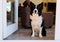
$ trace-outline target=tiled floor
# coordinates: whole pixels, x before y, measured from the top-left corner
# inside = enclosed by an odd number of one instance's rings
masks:
[[[31,37],[31,30],[29,29],[23,29],[21,28],[17,31],[8,37],[3,40],[54,40],[55,34],[55,27],[53,26],[52,28],[48,29],[46,29],[47,33],[47,36],[45,37],[40,38],[38,37]]]

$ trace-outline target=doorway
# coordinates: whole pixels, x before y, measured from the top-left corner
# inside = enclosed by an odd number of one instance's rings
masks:
[[[47,37],[40,38],[36,37],[32,38],[31,35],[31,28],[27,27],[27,29],[24,25],[25,25],[24,21],[25,23],[24,16],[25,16],[24,12],[25,12],[24,8],[22,4],[22,2],[25,2],[20,0],[21,4],[20,2],[19,4],[18,7],[19,5],[18,10],[18,24],[19,28],[18,26],[19,29],[17,31],[7,38],[4,40],[17,40],[15,39],[20,40],[29,40],[27,39],[32,40],[46,40],[44,39],[48,40],[54,40],[55,30],[55,23],[52,27],[49,25],[50,26],[50,27],[46,28],[48,37],[47,35]],[[52,24],[54,15],[52,14],[54,14],[53,11],[52,11],[48,9],[45,8],[50,7],[49,4],[44,1],[43,6],[44,4],[43,8],[44,6],[43,12],[43,16],[45,16],[45,20],[48,15],[49,18],[47,19],[52,19],[52,23],[51,21]],[[36,3],[38,1],[33,1],[31,2]],[[22,24],[22,20],[23,18],[23,24],[24,22],[23,27]],[[55,3],[54,1],[51,5],[54,3]],[[52,18],[49,17],[53,16],[52,17]],[[51,34],[52,32],[52,36]],[[47,6],[47,4],[48,4],[48,5]],[[48,10],[49,10],[49,11],[48,12]],[[30,12],[30,11],[29,10],[29,12]],[[49,14],[50,14],[50,15],[49,16]],[[22,18],[21,19],[21,17],[22,17]],[[55,21],[55,20],[54,19],[54,21]],[[49,21],[48,23],[49,24]],[[48,38],[49,38],[50,39],[48,39]]]

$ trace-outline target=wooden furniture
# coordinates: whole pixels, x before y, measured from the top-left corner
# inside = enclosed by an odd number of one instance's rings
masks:
[[[30,8],[28,7],[20,7],[21,15],[20,13],[22,25],[24,27],[28,27],[26,28],[31,27],[30,20]]]
[[[51,11],[53,12],[54,16],[54,23],[55,25],[56,13],[56,2],[53,3],[49,2],[48,3],[48,12]]]
[[[53,25],[53,19],[54,17],[53,12],[45,12],[47,13],[42,13],[42,15],[44,19],[44,23],[45,25],[43,26],[48,27],[52,27]]]

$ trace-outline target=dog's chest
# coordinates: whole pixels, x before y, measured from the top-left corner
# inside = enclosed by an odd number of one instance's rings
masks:
[[[40,16],[41,17],[37,17],[33,16],[32,19],[31,24],[36,27],[36,26],[40,26],[42,23],[42,17]]]
[[[39,29],[34,29],[35,35],[36,36],[38,36],[40,31]]]

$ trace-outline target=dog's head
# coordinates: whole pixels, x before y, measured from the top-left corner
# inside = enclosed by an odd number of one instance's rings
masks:
[[[34,14],[38,14],[38,11],[36,7],[33,11]]]
[[[35,20],[39,18],[38,11],[38,9],[36,7],[33,11],[32,15],[30,15],[30,19],[33,20]]]
[[[34,17],[38,16],[38,11],[36,7],[33,11],[32,15],[30,15],[30,19],[32,19]]]

